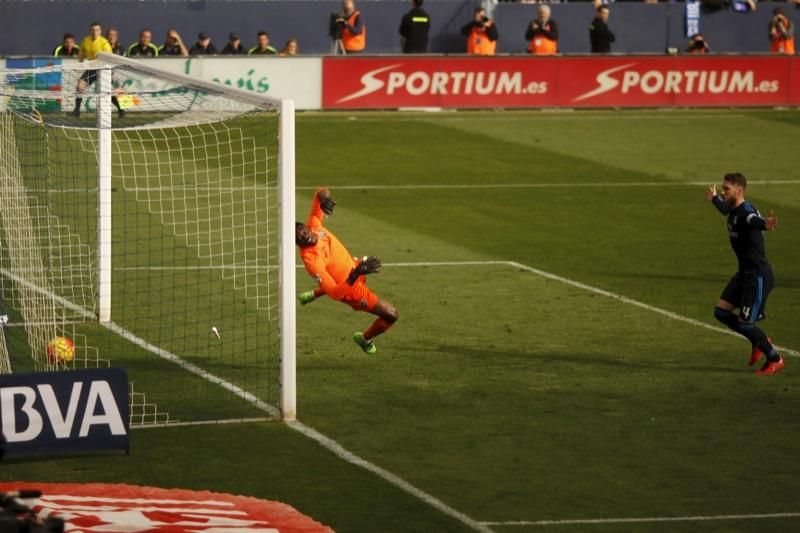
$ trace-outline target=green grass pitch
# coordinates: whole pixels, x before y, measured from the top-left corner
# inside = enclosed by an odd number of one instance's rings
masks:
[[[376,254],[388,265],[368,282],[374,290],[397,306],[401,321],[378,341],[379,355],[366,358],[350,339],[372,319],[324,299],[298,309],[298,374],[300,419],[358,455],[399,476],[461,512],[504,533],[549,529],[561,531],[797,531],[800,518],[732,518],[710,521],[577,524],[528,527],[509,523],[584,519],[713,516],[800,513],[800,422],[795,412],[800,398],[800,359],[788,355],[786,372],[770,379],[756,378],[747,366],[748,342],[535,273],[523,267],[538,269],[714,326],[713,306],[735,266],[722,217],[704,199],[704,188],[727,172],[742,171],[752,182],[747,197],[763,212],[773,209],[780,219],[779,230],[767,236],[767,251],[777,276],[764,327],[778,344],[800,351],[800,245],[800,157],[797,152],[800,118],[798,111],[695,111],[299,114],[297,121],[298,213],[304,216],[316,185],[329,185],[339,206],[327,224],[355,255]],[[0,465],[0,478],[44,481],[110,481],[224,491],[284,501],[340,531],[461,531],[465,526],[379,478],[348,463],[277,422],[143,430],[132,433],[133,455],[11,461]],[[299,270],[298,290],[312,287],[314,282]]]

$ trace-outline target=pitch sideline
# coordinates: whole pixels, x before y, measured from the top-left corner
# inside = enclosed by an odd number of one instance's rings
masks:
[[[773,519],[796,518],[800,517],[800,512],[787,512],[785,513],[765,513],[721,515],[680,516],[672,517],[614,518],[580,519],[529,521],[525,520],[513,521],[486,521],[481,523],[487,526],[503,527],[526,526],[538,526],[591,525],[626,524],[673,522],[735,521],[740,520]]]

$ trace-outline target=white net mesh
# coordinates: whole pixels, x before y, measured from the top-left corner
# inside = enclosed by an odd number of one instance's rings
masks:
[[[275,105],[163,77],[132,64],[118,65],[94,61],[77,66],[0,71],[0,294],[10,321],[0,342],[0,372],[111,365],[125,368],[131,378],[131,424],[146,425],[170,421],[250,417],[261,414],[241,396],[248,396],[277,407],[279,390],[278,225],[278,123]],[[98,323],[98,247],[98,178],[102,132],[110,129],[111,209],[111,324]],[[48,355],[47,344],[61,336],[74,342],[74,358],[67,361]],[[111,128],[97,128],[106,107],[111,112]],[[243,394],[234,394],[212,382],[216,379],[230,383]],[[105,72],[110,72],[111,90],[99,92]]]

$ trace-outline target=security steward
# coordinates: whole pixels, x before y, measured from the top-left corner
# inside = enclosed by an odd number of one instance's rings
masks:
[[[488,18],[484,9],[479,7],[474,10],[474,20],[463,26],[461,30],[462,35],[467,36],[467,53],[478,55],[495,55],[497,42],[499,35],[497,28],[493,21]]]
[[[413,8],[403,16],[399,30],[400,35],[404,38],[403,52],[409,54],[427,52],[428,40],[430,25],[430,17],[422,7],[424,0],[412,0]]]
[[[591,53],[611,53],[611,45],[615,40],[615,34],[609,29],[608,22],[610,14],[610,8],[606,5],[600,5],[596,10],[596,15],[591,24],[589,30],[591,49]]]
[[[541,4],[538,10],[538,18],[531,22],[525,34],[525,39],[529,42],[528,51],[533,54],[540,55],[552,55],[558,53],[558,27],[556,22],[551,19],[551,9],[549,5]]]

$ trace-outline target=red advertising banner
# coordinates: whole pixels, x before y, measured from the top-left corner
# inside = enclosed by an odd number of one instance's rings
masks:
[[[526,107],[657,107],[680,106],[767,106],[800,104],[800,58],[791,56],[629,56],[566,57],[395,57],[332,57],[323,59],[323,109],[430,107],[455,108]]]

